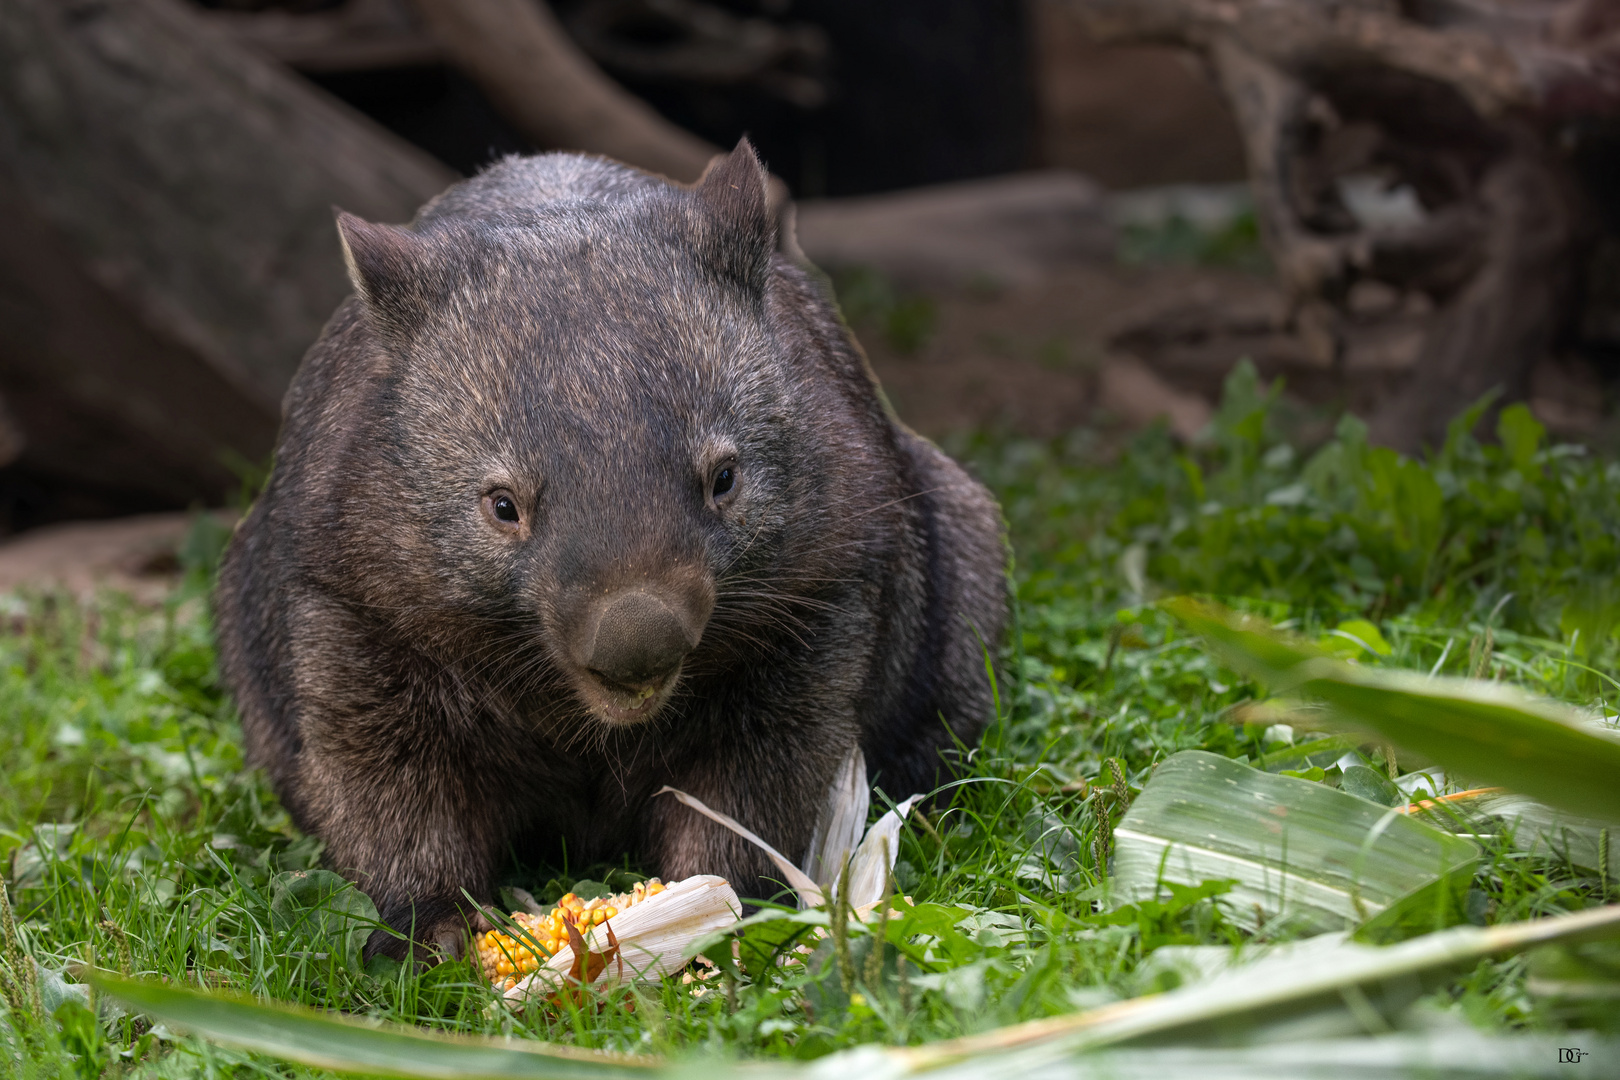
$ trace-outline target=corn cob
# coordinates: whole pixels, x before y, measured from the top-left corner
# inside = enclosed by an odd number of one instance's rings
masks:
[[[578,939],[562,943],[557,953],[503,995],[508,1003],[519,1006],[532,1001],[582,1000],[578,994],[584,986],[618,983],[628,979],[657,979],[683,970],[690,962],[688,951],[695,940],[733,925],[741,915],[741,904],[725,879],[710,875],[696,875],[666,885],[662,891],[599,925],[581,930],[566,922],[564,927]]]
[[[665,891],[665,886],[656,878],[636,884],[630,892],[585,901],[572,892],[563,896],[549,913],[541,916],[519,911],[510,917],[524,931],[522,938],[497,929],[489,931],[478,937],[477,950],[481,970],[497,989],[508,990],[569,944],[568,925],[582,932],[601,925],[633,905]]]

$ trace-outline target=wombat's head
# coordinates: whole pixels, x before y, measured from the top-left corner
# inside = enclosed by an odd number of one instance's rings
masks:
[[[488,683],[506,688],[562,684],[598,719],[617,726],[659,714],[681,680],[724,644],[727,589],[746,595],[787,556],[787,524],[818,498],[796,405],[795,377],[772,313],[774,227],[766,212],[766,173],[745,142],[687,189],[619,168],[610,198],[596,182],[565,198],[535,199],[518,162],[473,181],[410,230],[339,217],[349,268],[380,355],[380,413],[368,424],[367,472],[348,528],[370,529],[379,564],[357,572],[388,579],[390,602],[431,635],[458,626],[468,662]],[[552,184],[557,170],[618,169],[596,161],[558,156],[543,179]]]

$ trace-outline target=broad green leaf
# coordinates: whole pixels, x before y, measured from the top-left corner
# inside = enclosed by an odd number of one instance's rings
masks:
[[[270,908],[272,926],[278,933],[286,935],[286,948],[319,951],[335,948],[350,971],[359,971],[361,953],[368,936],[381,925],[374,903],[351,882],[328,869],[281,871],[271,881],[273,899]]]
[[[1591,723],[1566,706],[1537,699],[1509,686],[1475,680],[1430,678],[1416,673],[1365,668],[1327,658],[1311,647],[1280,636],[1258,619],[1236,615],[1219,607],[1184,597],[1163,602],[1176,617],[1207,639],[1226,663],[1280,692],[1317,699],[1340,724],[1371,732],[1465,777],[1511,789],[1576,814],[1620,823],[1620,735]]]
[[[374,1075],[452,1080],[613,1080],[652,1076],[658,1061],[533,1042],[456,1037],[396,1026],[374,1026],[301,1007],[266,1003],[243,995],[212,993],[96,972],[89,979],[96,989],[151,1017],[213,1041],[315,1067]]]
[[[694,939],[687,947],[686,956],[703,955],[725,967],[732,962],[735,942],[735,958],[750,977],[758,978],[775,960],[779,953],[812,933],[816,927],[824,928],[831,925],[827,911],[820,908],[792,911],[776,908],[767,908],[724,928]]]
[[[1338,735],[1314,739],[1265,754],[1256,763],[1257,767],[1270,772],[1281,772],[1288,769],[1326,768],[1333,765],[1349,751],[1355,749],[1361,740],[1353,736]],[[1295,713],[1276,710],[1272,716],[1273,722],[1284,723],[1295,718]]]
[[[1162,762],[1114,832],[1116,846],[1111,887],[1114,901],[1131,904],[1156,898],[1163,880],[1192,886],[1209,879],[1232,879],[1238,883],[1225,898],[1233,922],[1252,928],[1283,916],[1296,929],[1320,931],[1339,929],[1363,922],[1438,881],[1451,881],[1471,870],[1479,850],[1470,842],[1381,806],[1311,781],[1276,775],[1204,751],[1184,751]]]
[[[1405,805],[1407,801],[1403,793],[1386,777],[1364,765],[1352,765],[1342,770],[1340,789],[1349,794],[1386,807]]]
[[[1393,650],[1375,624],[1363,619],[1356,619],[1341,623],[1324,638],[1323,644],[1331,652],[1349,657],[1359,656],[1363,651],[1380,656],[1390,656]],[[1349,646],[1342,650],[1339,646]]]
[[[1504,408],[1498,416],[1497,431],[1503,448],[1514,467],[1522,473],[1529,475],[1535,471],[1534,459],[1547,430],[1534,416],[1526,405],[1519,403]]]

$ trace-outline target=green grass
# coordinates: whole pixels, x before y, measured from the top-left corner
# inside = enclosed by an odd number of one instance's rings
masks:
[[[1163,263],[1229,267],[1259,273],[1267,272],[1271,265],[1260,235],[1257,218],[1252,210],[1245,210],[1215,227],[1202,226],[1179,214],[1174,214],[1162,221],[1152,224],[1130,223],[1121,228],[1117,254],[1119,261],[1126,265]]]
[[[1050,444],[984,437],[954,446],[1000,494],[1015,542],[1018,617],[999,688],[1003,719],[967,758],[965,780],[903,832],[897,883],[918,901],[950,915],[914,953],[903,989],[891,956],[871,995],[844,992],[829,943],[798,966],[756,955],[731,977],[619,989],[587,1009],[503,1011],[467,965],[450,962],[421,973],[356,958],[373,909],[319,870],[319,846],[296,832],[260,777],[242,772],[238,728],[217,682],[205,600],[215,537],[202,528],[189,547],[187,581],[158,609],[108,596],[85,606],[55,595],[13,596],[0,607],[0,854],[23,944],[42,974],[8,981],[14,999],[39,987],[41,1020],[28,1000],[14,1000],[0,1026],[0,1067],[28,1077],[309,1075],[307,1071],[175,1036],[65,988],[83,963],[454,1032],[507,1034],[624,1051],[807,1058],[866,1041],[914,1044],[1069,1011],[1174,985],[1178,976],[1145,961],[1163,945],[1236,944],[1251,937],[1223,912],[1218,883],[1117,910],[1100,910],[1109,831],[1159,761],[1195,748],[1306,776],[1323,764],[1238,706],[1261,695],[1153,604],[1158,597],[1194,591],[1267,616],[1361,663],[1500,679],[1613,716],[1620,637],[1620,465],[1546,442],[1526,410],[1503,411],[1499,444],[1476,441],[1466,418],[1427,463],[1369,448],[1354,421],[1309,454],[1275,434],[1272,401],[1246,368],[1234,375],[1208,445],[1182,453],[1161,430],[1146,433],[1113,461],[1101,461],[1081,437]],[[1487,924],[1576,910],[1620,896],[1614,881],[1490,841],[1455,919]],[[1484,1028],[1558,1029],[1573,1017],[1529,994],[1523,958],[1486,962],[1431,994],[1424,1006]],[[578,878],[623,880],[635,867],[510,867],[507,883],[554,894]],[[1371,744],[1361,759],[1381,775],[1398,770]],[[1332,632],[1349,621],[1351,638],[1382,637],[1388,656]],[[1337,785],[1347,776],[1329,760],[1321,781]],[[747,940],[766,946],[781,926]]]

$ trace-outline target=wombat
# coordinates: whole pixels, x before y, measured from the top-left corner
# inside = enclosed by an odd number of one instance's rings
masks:
[[[898,798],[934,786],[952,741],[975,743],[993,710],[986,661],[1005,628],[1005,555],[998,509],[986,490],[888,411],[866,362],[818,282],[778,250],[764,170],[746,140],[689,188],[602,158],[560,153],[505,160],[435,198],[408,228],[338,217],[354,294],[340,306],[291,383],[272,475],[225,554],[216,597],[222,671],[240,709],[250,762],[262,766],[298,826],[324,840],[329,864],[353,877],[400,936],[378,929],[367,950],[404,957],[412,940],[457,952],[493,891],[497,871],[514,855],[588,863],[629,853],[666,879],[720,873],[745,897],[770,896],[772,869],[750,845],[657,790],[673,784],[740,820],[796,861],[804,855],[835,769],[858,743],[877,786]]]

